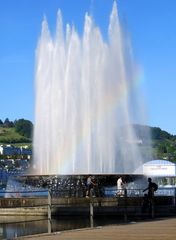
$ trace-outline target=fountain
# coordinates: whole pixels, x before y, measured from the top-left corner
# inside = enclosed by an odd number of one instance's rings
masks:
[[[114,2],[110,18],[107,42],[103,38],[100,29],[94,23],[91,17],[86,13],[85,18],[83,37],[79,36],[74,26],[66,25],[66,29],[64,32],[62,20],[61,11],[58,11],[56,33],[55,37],[51,37],[46,18],[43,20],[41,36],[38,44],[36,60],[36,99],[35,116],[34,143],[34,163],[36,174],[42,175],[49,174],[100,174],[133,173],[144,161],[139,148],[139,141],[133,128],[132,121],[134,118],[134,112],[139,115],[140,111],[137,102],[137,97],[135,90],[136,67],[131,55],[131,49],[129,45],[129,39],[125,37],[120,25],[117,9],[116,2]]]

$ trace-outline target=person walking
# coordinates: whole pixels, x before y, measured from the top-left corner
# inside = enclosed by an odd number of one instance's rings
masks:
[[[153,200],[154,194],[154,193],[157,189],[158,187],[156,183],[152,182],[152,179],[150,178],[148,178],[148,187],[142,191],[144,192],[148,190],[148,196],[149,200]]]
[[[94,180],[93,182],[92,177],[90,174],[87,179],[87,181],[86,186],[87,184],[86,197],[89,198],[90,196],[90,194],[92,190],[95,185]]]

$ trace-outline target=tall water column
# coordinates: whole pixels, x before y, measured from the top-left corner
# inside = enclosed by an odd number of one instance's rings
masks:
[[[116,3],[114,3],[110,17],[108,32],[108,41],[103,39],[100,29],[94,23],[91,17],[86,13],[85,19],[83,35],[79,36],[74,26],[67,25],[64,32],[61,13],[58,10],[56,33],[55,37],[51,37],[46,19],[43,20],[42,27],[42,31],[37,49],[36,64],[36,95],[35,118],[34,141],[34,165],[37,174],[54,174],[123,173],[133,173],[138,166],[142,164],[143,160],[139,151],[138,140],[134,132],[132,125],[131,106],[136,107],[135,111],[139,113],[136,95],[134,94],[135,84],[135,65],[131,57],[131,49],[126,38],[123,37],[123,33],[119,21]]]

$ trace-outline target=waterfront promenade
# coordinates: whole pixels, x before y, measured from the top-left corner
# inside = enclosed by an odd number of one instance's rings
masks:
[[[157,220],[142,222],[132,222],[128,224],[116,225],[107,226],[95,228],[86,229],[74,230],[59,232],[51,234],[43,234],[31,236],[21,237],[17,239],[46,240],[106,240],[134,240],[138,239],[147,240],[176,240],[176,218],[172,218],[170,219]]]

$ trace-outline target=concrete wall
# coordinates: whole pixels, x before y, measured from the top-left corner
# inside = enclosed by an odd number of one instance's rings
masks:
[[[52,215],[73,215],[71,214],[80,215],[86,215],[90,213],[90,202],[94,209],[94,214],[112,214],[121,215],[125,212],[129,215],[141,215],[142,198],[138,197],[128,198],[120,197],[118,198],[89,198],[91,199],[83,198],[53,198],[51,201],[51,211]],[[0,198],[0,215],[46,215],[47,217],[48,211],[48,198]],[[160,213],[165,214],[169,214],[176,215],[176,207],[175,202],[173,197],[155,197],[154,203],[155,211],[159,216]]]

